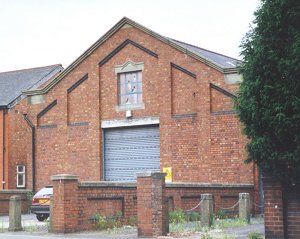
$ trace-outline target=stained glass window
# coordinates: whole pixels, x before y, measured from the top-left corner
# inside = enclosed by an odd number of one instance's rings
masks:
[[[133,72],[123,73],[119,74],[119,105],[129,105],[138,104],[142,103],[142,73],[143,72],[139,71],[137,72]]]

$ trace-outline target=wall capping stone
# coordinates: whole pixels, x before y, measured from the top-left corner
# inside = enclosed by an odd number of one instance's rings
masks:
[[[243,188],[252,189],[254,188],[254,184],[221,184],[201,183],[197,183],[177,182],[170,182],[166,183],[166,188],[219,188]],[[81,181],[83,182],[79,182],[79,187],[115,187],[130,188],[134,188],[137,186],[136,182],[120,182],[100,181]],[[148,171],[150,172],[140,172],[136,174],[142,175],[139,177],[148,177],[152,175],[153,173],[157,173],[162,174],[159,172],[154,172]]]
[[[211,188],[248,188],[252,189],[254,188],[254,184],[222,184],[204,183],[192,183],[176,182],[172,182],[170,183],[166,183],[166,187],[169,188],[178,188],[182,187],[187,188],[185,187],[196,188],[206,188],[204,187]]]
[[[66,174],[58,174],[60,175],[55,175],[51,176],[51,180],[53,181],[64,180],[78,180],[79,178],[80,177],[76,175]]]
[[[0,194],[22,194],[27,193],[32,191],[33,190],[25,189],[2,189],[4,190],[0,190]]]
[[[100,181],[85,181],[83,182],[79,182],[79,187],[100,187],[113,187],[130,188],[136,188],[136,186],[137,186],[135,182],[118,182]]]

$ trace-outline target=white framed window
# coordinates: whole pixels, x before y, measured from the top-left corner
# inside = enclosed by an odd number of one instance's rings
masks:
[[[23,165],[17,165],[17,188],[24,188],[25,186],[25,166]]]

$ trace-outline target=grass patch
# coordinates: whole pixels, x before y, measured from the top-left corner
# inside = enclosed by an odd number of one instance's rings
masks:
[[[219,229],[231,227],[239,227],[248,225],[249,224],[245,221],[238,218],[229,218],[225,219],[220,219],[214,220],[213,225],[212,227],[215,228],[219,228]]]
[[[206,234],[202,234],[200,237],[200,239],[232,239],[236,238],[235,236],[231,235],[229,235],[221,233],[216,234],[212,233],[204,233]]]
[[[31,233],[36,232],[38,231],[37,226],[36,224],[32,223],[29,224],[25,226],[24,225],[24,229],[23,227],[24,231],[29,232]]]
[[[4,223],[2,220],[0,223],[0,233],[2,233],[6,232],[5,225],[4,227]]]
[[[265,238],[261,233],[255,232],[252,232],[248,233],[248,238],[251,239],[264,239]]]

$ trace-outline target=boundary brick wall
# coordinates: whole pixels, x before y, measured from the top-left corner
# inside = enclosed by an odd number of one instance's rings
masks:
[[[61,233],[93,229],[94,224],[93,216],[99,214],[103,216],[112,217],[117,215],[118,211],[122,212],[124,222],[137,215],[137,183],[131,183],[95,182],[82,182],[78,181],[78,177],[71,174],[72,178],[67,177],[71,175],[67,175],[65,180],[55,179],[56,176],[52,176],[54,192],[53,200],[58,207],[53,209],[55,213],[53,220],[54,231]],[[213,195],[214,207],[214,212],[217,213],[219,207],[223,207],[232,206],[239,198],[239,192],[250,193],[250,200],[253,200],[254,185],[234,185],[192,184],[187,183],[183,184],[173,183],[166,183],[165,190],[165,196],[169,202],[169,211],[183,209],[183,210],[190,209],[198,204],[201,198],[201,194],[205,193],[209,193]],[[70,229],[64,232],[64,225],[59,224],[55,224],[56,217],[60,217],[71,221],[66,223],[65,227]],[[252,211],[255,209],[252,206]]]
[[[272,176],[266,175],[263,179],[264,191],[264,195],[265,203],[264,201],[265,221],[265,231],[266,239],[296,239],[300,238],[300,185],[298,184],[291,185],[282,182]]]
[[[8,215],[9,213],[9,205],[10,197],[16,195],[22,196],[21,197],[21,209],[22,213],[28,213],[29,209],[29,207],[27,197],[27,193],[31,191],[29,190],[0,190],[0,215]]]

